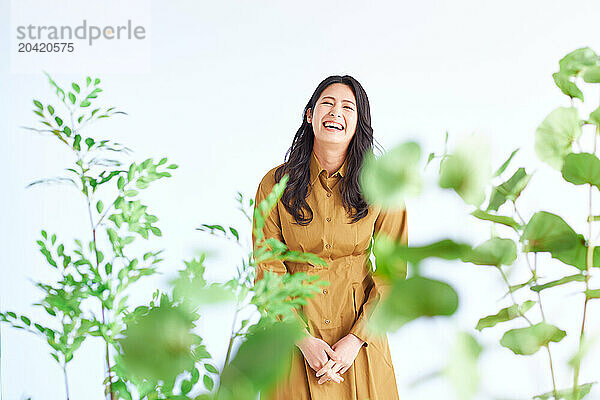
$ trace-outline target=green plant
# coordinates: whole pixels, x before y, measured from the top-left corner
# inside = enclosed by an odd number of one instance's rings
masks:
[[[85,127],[102,119],[125,113],[112,108],[96,107],[96,99],[101,92],[100,79],[87,77],[84,84],[73,82],[68,90],[61,88],[50,76],[46,74],[59,99],[59,107],[33,99],[34,113],[40,117],[41,128],[24,127],[39,133],[52,135],[64,144],[75,160],[72,167],[66,168],[67,176],[41,179],[31,183],[28,187],[40,184],[66,184],[74,186],[87,206],[88,215],[81,215],[82,222],[89,225],[89,240],[75,239],[73,249],[69,250],[66,244],[58,240],[57,234],[43,230],[37,243],[48,264],[57,272],[57,280],[49,283],[35,282],[45,295],[37,305],[45,309],[52,323],[46,326],[33,321],[29,317],[10,311],[0,312],[0,320],[18,329],[23,329],[44,338],[50,347],[50,353],[63,370],[67,400],[69,396],[67,366],[84,340],[90,336],[99,337],[104,341],[107,376],[105,381],[106,389],[112,399],[123,390],[123,381],[114,374],[113,354],[120,352],[116,338],[124,329],[123,320],[128,309],[127,289],[142,277],[154,274],[162,251],[149,251],[135,256],[127,247],[139,236],[147,240],[150,234],[161,236],[161,230],[153,224],[159,219],[148,212],[146,207],[139,198],[139,193],[154,181],[172,175],[164,169],[176,169],[176,164],[166,165],[166,157],[156,163],[150,158],[138,164],[134,163],[126,166],[117,158],[130,152],[128,148],[108,140],[98,140],[84,135]],[[110,195],[109,185],[116,186],[116,195]]]
[[[570,99],[571,107],[558,107],[548,115],[535,132],[535,152],[540,159],[561,173],[564,180],[575,185],[587,185],[588,237],[578,233],[559,216],[547,211],[537,211],[528,219],[524,219],[517,206],[517,201],[533,176],[521,166],[507,179],[492,185],[493,180],[500,179],[519,149],[514,150],[505,162],[491,174],[489,146],[476,136],[465,138],[451,154],[447,152],[447,133],[444,153],[440,155],[430,153],[426,165],[436,158],[440,158],[439,187],[455,190],[466,203],[476,208],[470,215],[492,224],[492,237],[475,247],[446,240],[419,247],[380,241],[374,252],[380,252],[379,274],[393,283],[390,296],[379,308],[375,319],[379,330],[394,330],[420,316],[451,315],[456,308],[457,296],[449,285],[420,277],[419,265],[426,258],[435,257],[495,267],[506,285],[511,304],[495,313],[480,319],[475,329],[482,330],[520,317],[527,326],[506,331],[499,343],[518,355],[533,355],[543,348],[547,353],[553,390],[533,397],[537,399],[582,399],[589,393],[594,382],[579,384],[581,361],[597,336],[587,340],[585,332],[588,302],[600,297],[600,289],[590,287],[590,280],[599,263],[600,252],[592,235],[592,226],[600,217],[593,214],[592,193],[600,187],[600,161],[596,154],[596,143],[600,130],[600,106],[591,112],[587,118],[581,118],[573,99],[585,99],[578,85],[580,80],[592,84],[600,83],[600,58],[588,47],[572,51],[559,61],[559,71],[552,75],[556,84]],[[580,346],[568,363],[573,369],[573,386],[567,389],[557,389],[550,344],[560,342],[568,333],[546,320],[541,294],[551,288],[564,284],[584,286],[578,291],[583,295],[583,316],[578,334]],[[398,147],[380,160],[367,164],[372,171],[366,171],[365,175],[377,180],[378,172],[395,167],[395,175],[404,177],[395,181],[370,182],[365,188],[372,191],[372,198],[385,197],[383,204],[396,204],[405,196],[397,194],[414,193],[419,180],[414,169],[414,161],[404,161],[399,157],[415,144],[409,143]],[[538,266],[537,253],[548,253],[566,266],[564,276],[548,281],[543,278],[544,265]],[[516,261],[518,253],[517,243],[524,255],[530,276],[526,282],[510,285],[505,269]],[[588,129],[593,139],[592,152],[572,151],[575,143],[582,151],[579,139]],[[528,287],[533,298],[517,303],[514,293]],[[539,308],[542,321],[535,322],[524,314],[535,306]],[[416,275],[405,281],[402,262],[410,262]],[[497,235],[496,229],[507,229],[506,237]],[[487,207],[482,207],[487,197]],[[533,252],[533,264],[529,256]],[[414,292],[421,296],[410,296]]]
[[[255,265],[275,259],[282,260],[307,261],[325,263],[313,254],[288,250],[286,245],[272,238],[265,238],[262,229],[265,217],[270,213],[283,193],[287,179],[287,175],[260,204],[255,204],[251,198],[247,206],[255,211],[252,219],[247,211],[243,196],[238,192],[240,208],[248,220],[252,222],[257,245],[237,269],[236,276],[224,283],[208,283],[204,277],[204,255],[198,260],[186,263],[186,268],[171,283],[173,291],[172,300],[163,293],[166,306],[161,304],[162,310],[154,315],[149,314],[155,307],[139,307],[138,315],[132,317],[122,340],[123,352],[120,363],[124,375],[129,375],[141,389],[139,398],[216,399],[254,399],[260,391],[268,390],[282,374],[288,356],[302,332],[294,311],[329,282],[319,280],[317,275],[309,276],[305,273],[278,275],[268,270],[260,281],[254,284]],[[201,340],[190,332],[200,307],[227,300],[235,309],[224,364],[220,371],[212,364],[204,364],[207,372],[219,374],[219,383],[215,385],[214,379],[207,374],[203,379],[204,388],[211,392],[192,397],[191,393],[199,381],[199,372],[192,364],[198,360],[195,351],[189,352],[190,347],[195,341],[199,344]],[[241,245],[238,228],[217,225],[203,224],[198,229],[216,236],[223,236]],[[170,340],[154,339],[156,330],[146,328],[153,326],[171,326],[173,319],[187,323],[176,322],[169,335],[184,339],[181,346],[173,345]],[[191,373],[191,379],[184,380],[178,393],[172,393],[174,378],[187,371]],[[167,384],[157,390],[160,381]],[[181,349],[175,354],[168,349]],[[150,342],[152,346],[140,345]],[[262,367],[256,368],[257,362]]]

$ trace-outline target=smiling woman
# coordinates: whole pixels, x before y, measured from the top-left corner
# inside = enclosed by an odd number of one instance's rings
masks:
[[[398,398],[395,376],[386,336],[373,335],[366,326],[377,304],[386,293],[387,286],[371,274],[370,246],[373,236],[382,232],[401,242],[407,243],[407,217],[405,208],[386,212],[378,206],[367,204],[361,193],[358,178],[365,154],[374,147],[368,98],[358,81],[347,75],[329,77],[319,84],[304,110],[302,123],[287,154],[287,161],[269,170],[259,184],[254,204],[259,204],[271,191],[284,174],[290,174],[284,194],[265,222],[264,235],[286,243],[289,249],[316,254],[327,262],[327,267],[277,260],[258,264],[255,281],[261,280],[267,269],[280,274],[302,272],[316,274],[331,284],[300,309],[309,335],[298,342],[283,380],[268,394],[263,394],[262,399],[278,400],[289,399],[348,399],[393,400]]]

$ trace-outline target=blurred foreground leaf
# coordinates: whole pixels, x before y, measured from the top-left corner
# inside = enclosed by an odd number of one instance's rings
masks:
[[[173,382],[179,373],[193,369],[194,365],[193,351],[196,345],[200,345],[202,339],[191,332],[197,317],[186,312],[181,308],[168,303],[164,303],[157,307],[150,308],[146,311],[147,307],[140,307],[138,312],[129,319],[123,338],[119,340],[123,350],[122,359],[122,366],[129,371],[136,381],[141,382],[145,379],[155,382],[161,380],[167,382]]]
[[[375,333],[382,333],[388,331],[394,331],[400,328],[405,324],[420,317],[447,316],[454,314],[458,307],[458,294],[450,285],[444,282],[419,276],[414,276],[404,280],[394,281],[388,295],[383,299],[381,304],[375,309],[368,327]]]
[[[467,203],[479,207],[483,202],[485,198],[485,188],[492,176],[491,167],[490,147],[485,138],[479,135],[469,135],[461,140],[457,146],[455,152],[442,160],[439,183],[440,187],[445,188],[454,189],[462,198]]]
[[[509,265],[513,264],[517,257],[517,250],[514,241],[510,239],[494,237],[488,240],[473,249],[461,258],[465,262],[470,262],[479,265],[491,265],[499,267],[501,265]]]
[[[376,159],[372,152],[366,152],[359,179],[366,201],[370,204],[379,204],[385,209],[395,208],[404,205],[405,198],[418,195],[422,186],[422,179],[418,168],[420,159],[421,150],[419,145],[414,142],[406,142],[392,149]]]
[[[449,361],[444,370],[444,374],[448,377],[454,388],[456,393],[456,398],[460,400],[468,400],[473,398],[476,394],[478,390],[480,377],[479,375],[478,360],[483,348],[472,335],[466,332],[458,332],[453,345],[450,351],[450,356]]]
[[[254,325],[248,334],[247,339],[240,347],[233,361],[225,367],[221,377],[221,385],[216,398],[220,400],[255,400],[259,391],[268,391],[288,372],[293,351],[300,351],[295,349],[295,342],[302,336],[302,326],[292,319],[291,320],[274,324],[269,324],[265,327],[260,324]]]

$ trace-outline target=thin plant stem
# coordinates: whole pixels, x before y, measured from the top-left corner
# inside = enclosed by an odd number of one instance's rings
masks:
[[[593,188],[591,184],[588,184],[588,237],[586,257],[586,264],[585,285],[586,293],[589,289],[590,269],[593,263],[593,255],[595,246],[592,240],[592,225],[593,221],[592,204],[592,194]],[[577,400],[579,397],[579,387],[578,382],[581,364],[581,357],[577,357],[574,368],[573,393],[573,398]],[[589,298],[586,294],[584,302],[582,320],[579,341],[579,347],[580,349],[584,340],[587,305]],[[596,129],[594,134],[593,149],[593,154],[596,154],[597,137],[600,132],[600,127],[596,125]]]
[[[558,394],[556,386],[556,381],[551,352],[549,344],[547,344],[543,346],[545,347],[548,355],[549,364],[553,388],[553,395],[555,399],[558,399]],[[532,269],[532,267],[526,252],[525,257],[528,267],[532,274],[534,281],[535,285],[537,285],[537,253],[534,254],[534,265]],[[537,293],[538,303],[543,322],[546,322],[546,320],[541,297],[539,290]],[[524,225],[525,221],[521,215],[516,207],[516,203],[513,201],[513,208],[515,213],[519,218]],[[511,296],[512,298],[512,291]]]
[[[92,230],[92,240],[94,244],[94,251],[96,259],[96,268],[99,272],[99,261],[97,249],[96,232],[96,227],[94,223],[91,209],[91,205],[90,201],[89,196],[86,196],[87,201],[89,217]],[[110,394],[110,400],[115,400],[115,395],[113,391],[112,384],[112,378],[110,360],[110,353],[109,344],[107,340],[105,340],[106,348],[106,363],[108,379],[108,383]],[[104,326],[106,324],[105,309],[105,305],[101,300],[102,314],[102,322]]]
[[[68,381],[67,373],[66,368],[66,362],[64,362],[62,367],[63,371],[64,379],[66,394],[66,400],[70,400],[69,388]]]

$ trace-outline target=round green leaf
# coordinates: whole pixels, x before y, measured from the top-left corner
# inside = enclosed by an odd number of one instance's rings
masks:
[[[579,116],[576,108],[572,107],[568,108],[560,107],[550,113],[544,120],[536,130],[535,139],[535,150],[537,155],[540,160],[545,162],[554,168],[560,171],[562,167],[564,157],[568,154],[572,152],[572,144],[582,133]]]
[[[588,153],[570,153],[565,157],[561,172],[564,179],[576,185],[590,184],[600,188],[600,161],[594,154]]]
[[[404,201],[408,197],[417,195],[421,192],[422,180],[419,170],[420,148],[416,142],[407,142],[396,147],[376,159],[373,153],[369,151],[365,155],[359,178],[359,182],[366,201],[371,204],[378,204],[385,208],[393,208],[404,205]]]
[[[448,283],[419,276],[414,276],[407,279],[395,281],[389,293],[375,311],[370,322],[369,329],[375,332],[393,331],[398,329],[408,322],[421,317],[450,316],[456,312],[459,301],[457,293]]]
[[[552,325],[542,322],[525,328],[511,329],[505,333],[500,341],[501,345],[508,348],[516,354],[521,355],[530,355],[536,353],[541,347],[546,345],[551,342],[560,342],[566,336],[566,332]]]

